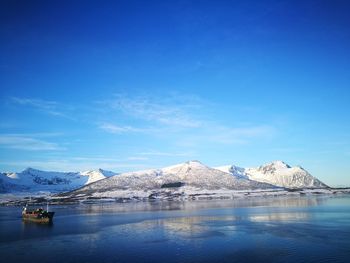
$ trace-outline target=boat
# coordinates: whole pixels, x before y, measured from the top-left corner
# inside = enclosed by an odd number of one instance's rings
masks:
[[[29,221],[39,223],[52,223],[53,217],[55,213],[56,212],[49,212],[47,207],[47,211],[42,208],[40,208],[32,210],[27,210],[27,205],[23,208],[22,213],[22,219],[25,221]]]

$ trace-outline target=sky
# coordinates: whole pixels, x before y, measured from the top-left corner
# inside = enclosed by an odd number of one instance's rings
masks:
[[[323,0],[191,1],[187,0],[149,1],[47,1],[1,0],[0,5],[0,171],[20,171],[28,167],[46,170],[77,171],[100,168],[120,172],[162,167],[191,160],[199,160],[210,167],[232,164],[244,167],[254,167],[276,160],[282,160],[291,165],[299,165],[327,184],[333,186],[350,186],[350,15],[350,2],[345,0]]]

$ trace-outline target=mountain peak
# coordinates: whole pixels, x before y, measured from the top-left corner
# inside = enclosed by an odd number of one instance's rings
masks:
[[[217,169],[226,173],[228,173],[237,178],[240,178],[249,179],[248,176],[247,176],[244,168],[234,165],[227,165],[225,166],[215,167],[215,169]]]
[[[23,173],[31,173],[40,171],[40,170],[29,167],[28,167],[21,172]]]
[[[263,166],[272,166],[278,169],[279,168],[291,168],[291,166],[290,166],[286,163],[280,160],[275,160],[277,161],[274,161]]]
[[[192,160],[182,163],[185,164],[194,165],[199,164],[203,165],[200,161],[196,160]]]
[[[263,165],[257,168],[247,168],[246,171],[249,178],[256,181],[270,183],[274,185],[282,187],[295,188],[300,188],[307,187],[313,188],[322,187],[328,187],[323,183],[311,175],[304,169],[299,166],[292,167],[282,161],[275,161],[270,163]]]
[[[199,161],[195,160],[192,160],[188,161],[174,165],[173,165],[163,168],[163,170],[164,170],[181,169],[195,167],[207,167]]]
[[[183,164],[192,165],[199,165],[204,166],[204,164],[197,160],[191,160],[186,162]]]
[[[98,171],[100,173],[106,177],[108,177],[118,174],[112,171],[106,170],[105,170],[101,168],[99,168]]]

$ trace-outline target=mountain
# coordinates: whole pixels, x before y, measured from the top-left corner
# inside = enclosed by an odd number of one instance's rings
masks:
[[[178,194],[201,191],[205,190],[206,194],[217,193],[221,191],[242,190],[270,189],[278,187],[293,188],[326,188],[327,186],[316,178],[311,175],[301,167],[292,167],[281,161],[277,161],[260,166],[256,168],[242,168],[234,165],[230,165],[214,168],[209,167],[198,161],[190,161],[183,163],[159,169],[154,169],[118,174],[100,169],[81,172],[53,172],[37,170],[32,168],[28,168],[21,172],[17,173],[0,173],[0,193],[20,192],[41,193],[39,192],[57,193],[71,191],[70,194],[75,195],[83,194],[84,196],[105,197],[117,197],[121,195],[129,197],[138,196],[147,197],[155,192],[159,193],[170,189]]]
[[[115,173],[107,171],[100,169],[95,171],[75,172],[63,172],[43,171],[31,168],[28,168],[18,173],[4,173],[0,174],[0,192],[4,193],[7,192],[16,192],[21,191],[38,192],[40,191],[57,192],[67,191],[78,188],[82,186],[105,178],[112,175],[115,175]]]
[[[243,168],[233,165],[228,165],[224,166],[214,168],[224,172],[228,173],[238,178],[240,178],[249,179],[249,178],[245,172],[245,168]]]
[[[324,188],[328,187],[328,186],[313,176],[301,167],[300,166],[292,167],[285,163],[281,161],[276,161],[260,166],[256,168],[241,168],[234,166],[226,166],[218,167],[219,170],[230,173],[235,176],[240,175],[255,181],[272,184],[280,187],[293,188]]]
[[[191,187],[194,189],[205,189],[209,190],[228,189],[236,190],[259,189],[275,188],[272,185],[254,181],[241,177],[232,176],[231,174],[206,166],[198,161],[191,161],[160,169],[155,169],[126,173],[116,175],[96,182],[85,186],[70,193],[71,196],[83,195],[93,195],[104,196],[104,194],[110,196],[117,196],[122,191],[128,190],[129,192],[136,191],[142,191],[159,190],[165,188],[181,188],[182,186]]]
[[[101,169],[97,169],[99,170],[92,170],[88,171],[80,172],[80,175],[86,176],[88,177],[88,181],[83,185],[89,184],[94,182],[111,176],[116,175],[116,173],[109,171]]]
[[[12,191],[16,192],[19,191],[23,191],[28,189],[28,187],[15,184],[11,178],[7,176],[7,173],[0,173],[0,193],[4,193]]]
[[[232,176],[228,173],[223,172],[219,170],[206,166],[198,161],[191,161],[184,163],[173,166],[167,167],[162,169],[165,179],[173,182],[178,181],[184,182],[187,186],[188,185],[200,188],[211,189],[218,189],[222,188],[229,189],[248,189],[267,188],[271,188],[271,185],[263,184],[238,176]]]

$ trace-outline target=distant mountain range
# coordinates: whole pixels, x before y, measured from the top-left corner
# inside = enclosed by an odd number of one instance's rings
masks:
[[[328,187],[328,186],[313,176],[300,166],[292,167],[285,163],[281,161],[275,161],[256,168],[244,168],[238,167],[234,165],[229,165],[215,168],[217,169],[230,174],[237,177],[244,178],[264,183],[266,183],[281,187],[290,188],[324,188]]]
[[[57,193],[69,191],[71,195],[77,195],[81,194],[95,196],[117,196],[127,191],[129,196],[134,194],[139,195],[153,190],[162,189],[185,189],[184,187],[195,189],[213,190],[217,191],[221,189],[228,190],[241,190],[272,189],[281,187],[288,188],[327,188],[328,186],[316,178],[310,175],[307,171],[300,167],[292,167],[281,161],[277,161],[255,168],[242,168],[232,165],[213,168],[207,166],[198,161],[189,161],[187,162],[159,169],[155,169],[117,174],[113,172],[100,169],[91,171],[79,172],[48,172],[29,168],[19,173],[0,173],[0,192],[4,193],[19,192],[44,192]]]
[[[17,192],[40,192],[40,191],[52,193],[56,193],[65,191],[69,191],[111,176],[116,175],[116,173],[102,169],[80,172],[63,172],[43,171],[31,168],[28,168],[18,173],[0,173],[0,193]]]

